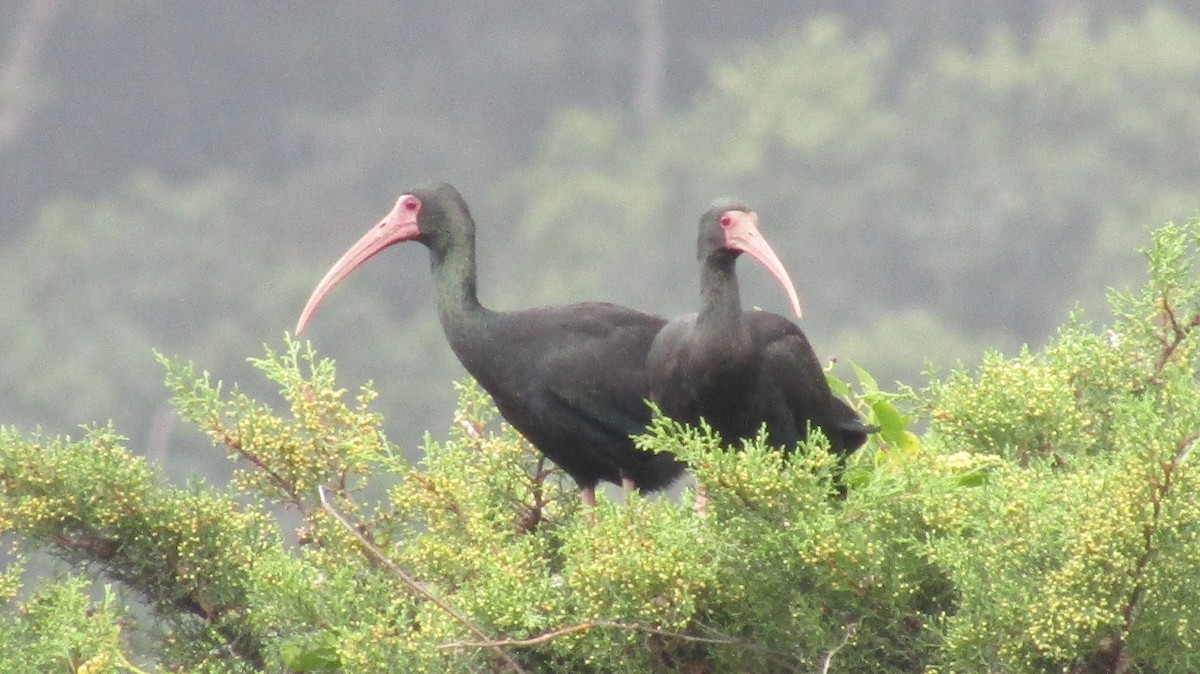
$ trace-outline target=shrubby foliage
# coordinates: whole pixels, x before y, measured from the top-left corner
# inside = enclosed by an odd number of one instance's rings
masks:
[[[935,531],[930,558],[945,569],[961,596],[954,615],[945,616],[945,651],[957,662],[985,671],[1038,671],[1062,666],[1070,671],[1194,671],[1200,666],[1197,615],[1200,599],[1195,583],[1200,526],[1200,480],[1192,454],[1200,435],[1200,398],[1197,394],[1197,331],[1200,327],[1200,286],[1194,268],[1200,236],[1200,223],[1193,219],[1187,226],[1168,225],[1156,232],[1148,254],[1151,282],[1138,294],[1111,293],[1116,321],[1100,335],[1073,322],[1039,355],[1025,351],[1010,360],[991,353],[973,376],[960,372],[932,386],[925,408],[935,421],[924,441],[931,451],[976,453],[996,457],[988,472],[989,488],[938,496],[925,513]]]
[[[161,358],[178,411],[225,449],[240,468],[230,488],[168,486],[108,428],[92,428],[79,440],[33,436],[9,429],[0,434],[0,523],[24,551],[49,550],[77,571],[26,590],[15,564],[0,579],[6,609],[0,622],[0,651],[27,652],[41,670],[124,671],[139,668],[195,671],[598,672],[1193,672],[1199,667],[1200,480],[1191,454],[1199,436],[1200,275],[1192,268],[1200,241],[1200,219],[1159,229],[1146,251],[1151,277],[1142,291],[1112,294],[1113,321],[1099,330],[1073,318],[1043,350],[987,355],[981,365],[898,395],[882,394],[864,372],[858,401],[884,430],[842,470],[817,439],[786,458],[754,441],[739,452],[721,452],[711,432],[659,418],[639,441],[649,449],[678,452],[710,494],[706,515],[697,515],[690,498],[637,497],[582,510],[571,485],[497,417],[485,395],[471,384],[459,385],[459,409],[444,441],[426,437],[422,462],[411,466],[382,435],[369,384],[351,396],[337,385],[332,364],[298,341],[251,363],[279,388],[282,409],[221,386],[180,360]],[[101,578],[133,593],[150,615],[132,622],[126,599],[110,590],[87,593]],[[930,424],[920,437],[909,431],[897,406]],[[300,519],[294,531],[276,516],[280,507]]]

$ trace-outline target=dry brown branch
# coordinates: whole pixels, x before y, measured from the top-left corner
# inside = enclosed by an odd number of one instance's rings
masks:
[[[1155,373],[1161,372],[1170,360],[1178,348],[1186,339],[1193,328],[1200,327],[1200,311],[1184,322],[1180,323],[1168,298],[1165,293],[1158,303],[1161,310],[1160,321],[1163,328],[1163,334],[1158,337],[1158,341],[1163,345],[1163,350],[1160,354],[1155,366]]]
[[[429,601],[455,619],[480,640],[481,647],[492,649],[516,673],[527,674],[511,655],[506,652],[502,643],[494,641],[480,628],[446,601],[426,588],[396,563],[391,560],[376,546],[371,542],[333,506],[324,487],[319,487],[318,492],[323,510],[328,514],[352,536],[374,561],[400,579],[405,586],[416,595]]]
[[[734,646],[785,658],[790,660],[791,656],[766,647],[729,636],[713,637],[699,636],[666,630],[636,623],[626,623],[596,619],[554,630],[532,637],[521,639],[507,639],[469,642],[463,641],[438,644],[438,649],[454,649],[496,647],[513,647],[524,648],[540,645],[564,636],[599,628],[631,631],[659,636],[686,642]]]
[[[266,461],[252,452],[245,448],[238,436],[226,430],[220,425],[219,421],[215,421],[213,426],[216,430],[217,440],[258,469],[266,473],[272,482],[287,495],[288,499],[303,514],[308,515],[308,508],[306,508],[300,495],[295,489],[295,485],[270,467]]]
[[[454,649],[492,647],[531,647],[545,643],[566,635],[589,630],[599,626],[598,621],[589,621],[544,633],[535,637],[520,639],[506,639],[491,641],[469,642],[454,642],[438,644],[438,649]]]
[[[1155,552],[1154,538],[1161,520],[1163,505],[1173,486],[1177,470],[1200,438],[1200,431],[1194,431],[1185,435],[1177,442],[1171,459],[1163,463],[1161,479],[1156,475],[1152,475],[1150,501],[1152,510],[1150,521],[1146,523],[1143,529],[1143,548],[1135,564],[1135,569],[1132,575],[1136,580],[1133,590],[1122,611],[1124,623],[1120,635],[1127,635],[1131,633],[1146,591],[1145,580],[1147,570]],[[1124,653],[1126,642],[1124,636],[1114,638],[1109,657],[1113,665],[1113,671],[1123,672],[1128,663]]]

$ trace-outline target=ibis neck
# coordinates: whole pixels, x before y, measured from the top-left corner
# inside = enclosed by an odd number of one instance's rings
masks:
[[[474,240],[468,240],[455,245],[442,248],[431,248],[431,258],[437,305],[440,320],[447,335],[454,342],[454,334],[481,322],[490,312],[481,305],[477,297]]]
[[[740,293],[735,268],[736,257],[714,253],[707,258],[702,266],[701,275],[701,305],[697,323],[705,327],[707,332],[731,342],[740,337],[743,329],[741,323],[742,308],[740,301]]]

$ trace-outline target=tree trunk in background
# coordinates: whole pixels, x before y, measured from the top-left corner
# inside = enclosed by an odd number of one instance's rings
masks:
[[[657,117],[661,103],[665,65],[666,40],[661,11],[660,0],[636,0],[636,17],[641,36],[641,44],[634,101],[640,132],[645,133]]]
[[[0,142],[0,149],[18,135],[22,127],[36,107],[39,99],[34,90],[33,72],[40,48],[44,44],[57,16],[59,7],[57,0],[30,0],[23,15],[13,28],[11,48],[0,67]]]

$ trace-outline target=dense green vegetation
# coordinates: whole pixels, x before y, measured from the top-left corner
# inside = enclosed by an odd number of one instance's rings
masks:
[[[1199,667],[1200,482],[1192,451],[1200,438],[1200,269],[1200,219],[1158,229],[1145,253],[1150,277],[1140,292],[1111,294],[1112,321],[1103,327],[1072,320],[1043,348],[1008,357],[992,351],[981,363],[897,396],[880,393],[865,374],[857,401],[884,427],[842,474],[819,441],[803,447],[789,460],[755,442],[739,452],[722,451],[711,433],[659,419],[640,441],[648,448],[678,452],[710,494],[707,515],[696,515],[688,495],[605,501],[589,516],[562,477],[496,416],[487,397],[469,383],[458,387],[459,407],[445,442],[426,438],[418,466],[385,437],[369,384],[352,396],[336,383],[333,364],[296,340],[251,362],[279,391],[279,407],[217,384],[183,360],[161,358],[178,413],[209,435],[238,466],[231,486],[169,487],[146,461],[127,452],[112,429],[96,427],[77,440],[0,430],[0,528],[17,538],[17,552],[47,551],[69,562],[71,571],[33,591],[23,589],[20,564],[8,567],[0,587],[9,606],[0,619],[0,652],[25,654],[0,666],[0,671],[394,672],[1148,672],[1185,674]],[[918,437],[898,410],[930,424]],[[300,519],[295,528],[274,515],[280,510]],[[835,481],[850,485],[845,497],[836,497]]]

